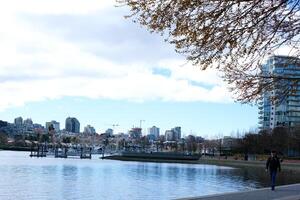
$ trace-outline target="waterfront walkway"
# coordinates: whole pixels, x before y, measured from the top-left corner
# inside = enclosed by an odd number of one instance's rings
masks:
[[[213,195],[198,197],[180,199],[183,200],[300,200],[300,184],[295,184],[291,185],[279,186],[275,188],[275,191],[271,191],[270,188],[265,188],[248,191],[242,192],[229,193]]]

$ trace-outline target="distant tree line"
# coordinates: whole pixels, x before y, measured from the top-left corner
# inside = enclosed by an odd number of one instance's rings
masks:
[[[276,150],[280,154],[284,156],[295,156],[300,157],[300,127],[290,130],[286,128],[281,127],[277,127],[270,131],[261,131],[257,134],[258,133],[249,133],[245,134],[243,138],[239,139],[237,146],[232,151],[242,153],[249,154],[269,154],[271,150]]]

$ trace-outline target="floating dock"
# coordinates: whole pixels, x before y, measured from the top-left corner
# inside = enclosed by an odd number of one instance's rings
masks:
[[[180,160],[195,161],[199,160],[200,156],[199,154],[188,154],[172,152],[121,152],[120,154],[109,156],[103,157],[105,156],[101,157],[105,159],[109,159],[124,160],[122,159],[128,160],[133,159],[131,160],[139,159],[158,160]]]
[[[92,148],[90,147],[71,147],[63,145],[53,145],[49,146],[45,144],[38,144],[36,145],[31,147],[31,152],[29,156],[32,157],[42,157],[53,156],[56,158],[60,158],[77,157],[81,159],[91,159],[92,157]]]

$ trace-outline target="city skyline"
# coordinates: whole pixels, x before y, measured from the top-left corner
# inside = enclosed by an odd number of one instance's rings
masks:
[[[161,134],[175,126],[181,126],[183,136],[192,134],[211,138],[219,134],[228,135],[239,130],[241,132],[256,128],[257,126],[257,108],[238,104],[227,105],[224,110],[223,105],[216,105],[213,109],[202,103],[185,104],[177,103],[164,103],[164,104],[152,102],[140,103],[126,102],[122,104],[118,101],[113,102],[109,101],[103,101],[95,100],[91,102],[89,99],[75,99],[70,98],[66,101],[61,99],[48,102],[41,102],[37,104],[29,104],[24,107],[16,108],[6,112],[4,117],[0,111],[0,119],[11,122],[17,117],[22,116],[23,119],[30,118],[36,123],[40,123],[44,126],[46,122],[54,120],[59,122],[62,128],[64,128],[66,118],[70,116],[77,118],[82,125],[80,131],[83,131],[84,126],[91,125],[95,128],[97,133],[104,133],[107,128],[113,128],[112,124],[119,124],[119,126],[114,127],[115,133],[122,132],[126,132],[134,126],[139,128],[141,119],[146,121],[142,121],[143,135],[148,131],[146,130],[154,125],[161,129]],[[247,111],[248,115],[242,115],[238,116],[240,108]],[[74,112],[73,107],[79,106],[80,110],[84,110],[87,112]],[[113,109],[120,110],[119,114],[116,114],[110,110]],[[213,126],[214,120],[219,122],[219,126]],[[49,109],[57,111],[55,112],[49,112]],[[70,115],[64,114],[69,111]],[[210,111],[210,115],[205,114]],[[249,121],[251,115],[253,119]],[[180,114],[176,114],[179,110]]]

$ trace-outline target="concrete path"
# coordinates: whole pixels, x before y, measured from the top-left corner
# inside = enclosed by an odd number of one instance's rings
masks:
[[[291,185],[279,186],[274,189],[276,190],[272,192],[270,188],[265,188],[248,191],[242,192],[238,192],[221,194],[204,196],[200,197],[188,198],[180,199],[183,200],[300,200],[300,184],[295,184]]]

